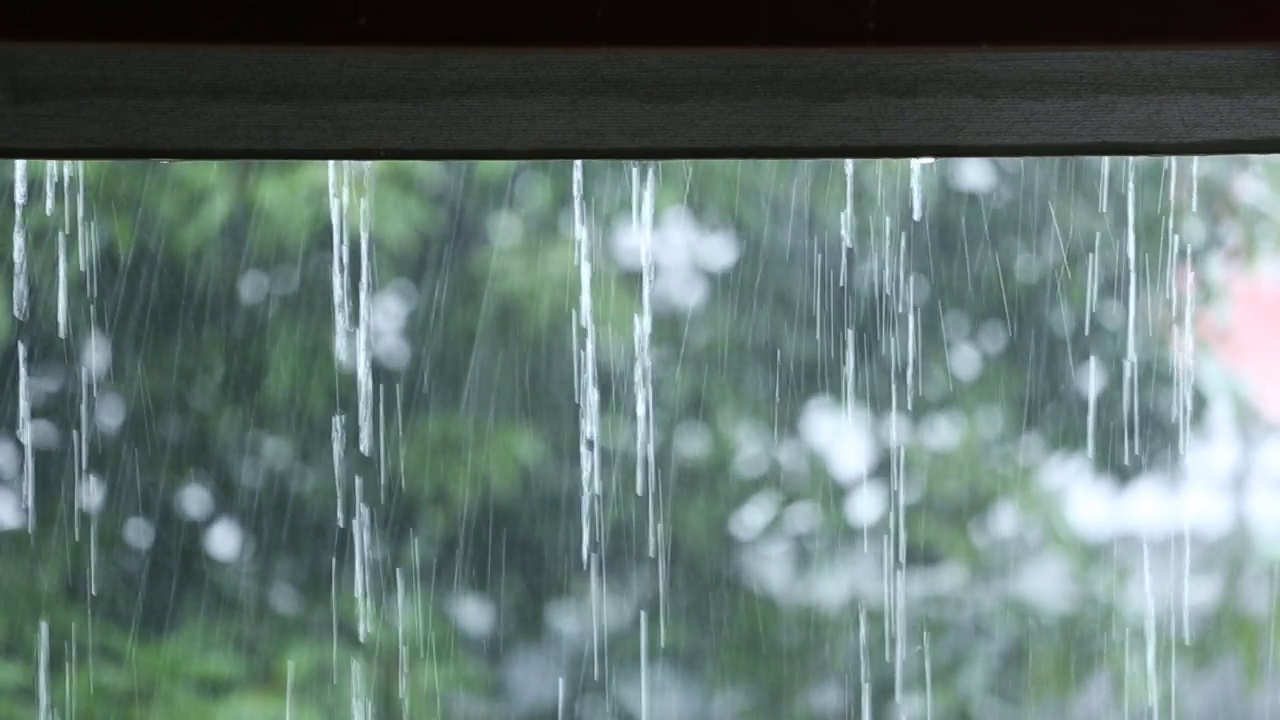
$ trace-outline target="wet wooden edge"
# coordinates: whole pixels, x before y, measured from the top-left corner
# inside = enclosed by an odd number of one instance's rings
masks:
[[[873,157],[994,155],[1265,153],[1280,151],[1280,48],[1230,48],[911,51],[897,50],[503,50],[494,48],[431,50],[1,44],[0,49],[0,154],[13,158],[250,158],[455,159]]]

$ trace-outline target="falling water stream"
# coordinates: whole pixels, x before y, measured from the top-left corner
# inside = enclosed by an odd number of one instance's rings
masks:
[[[1280,477],[1280,350],[1265,331],[1280,306],[1280,165],[1269,158],[1128,158],[1123,158],[467,163],[135,163],[14,161],[6,321],[8,422],[0,430],[0,679],[0,717],[60,719],[183,717],[726,720],[740,718],[1270,717],[1280,712],[1274,663]]]

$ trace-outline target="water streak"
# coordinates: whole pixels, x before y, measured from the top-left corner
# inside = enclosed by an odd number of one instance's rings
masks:
[[[27,254],[25,217],[24,212],[27,201],[27,160],[14,160],[13,177],[14,219],[12,256],[14,269],[12,297],[14,317],[23,322],[28,318],[29,290],[27,268]]]

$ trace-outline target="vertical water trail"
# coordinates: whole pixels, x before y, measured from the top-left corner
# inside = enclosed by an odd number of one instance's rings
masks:
[[[925,688],[926,720],[932,720],[933,699],[932,694],[932,675],[929,634],[926,629],[923,633],[923,647],[925,679]]]
[[[27,269],[26,233],[24,212],[27,199],[27,160],[14,160],[13,177],[14,219],[12,256],[14,268],[12,297],[14,318],[24,322],[28,316],[29,291]]]
[[[1151,718],[1159,718],[1159,681],[1156,662],[1157,639],[1156,635],[1155,606],[1153,594],[1148,543],[1144,540],[1142,544],[1142,558],[1144,601],[1144,623],[1146,686],[1148,704]]]
[[[329,205],[332,239],[331,279],[335,334],[334,343],[336,359],[340,365],[348,362],[347,349],[347,341],[349,309],[347,275],[347,251],[343,238],[345,231],[346,220],[342,200],[343,184],[337,161],[328,161],[328,177]]]
[[[1122,692],[1121,696],[1124,702],[1124,719],[1128,720],[1130,713],[1130,694],[1131,644],[1130,640],[1131,634],[1130,630],[1127,626],[1124,630],[1124,648],[1123,653],[1124,663]]]
[[[34,534],[36,496],[33,447],[31,433],[31,396],[28,363],[28,349],[25,341],[19,340],[17,344],[18,366],[18,410],[17,427],[18,437],[23,447],[23,501],[27,514],[27,523],[29,532]]]
[[[907,353],[905,374],[906,378],[906,407],[909,414],[913,408],[913,397],[916,391],[915,374],[917,346],[916,342],[917,338],[916,317],[914,298],[914,284],[908,284],[907,321]]]
[[[371,549],[371,515],[369,507],[363,500],[363,479],[358,473],[355,477],[355,516],[353,520],[353,527],[355,559],[355,581],[354,594],[357,606],[358,624],[358,638],[361,643],[366,642],[372,629],[371,569],[370,565]]]
[[[657,558],[657,544],[655,525],[656,464],[655,457],[653,377],[651,348],[652,326],[652,289],[654,278],[653,241],[655,202],[655,169],[649,164],[645,177],[643,189],[639,188],[638,168],[633,168],[633,180],[638,196],[633,192],[633,202],[639,199],[639,206],[633,209],[633,219],[640,237],[642,278],[641,291],[641,311],[634,318],[635,349],[636,353],[635,380],[637,440],[636,494],[648,498],[648,553],[650,558]]]
[[[1090,460],[1095,458],[1096,442],[1097,398],[1098,393],[1097,380],[1097,365],[1098,361],[1096,355],[1090,355],[1088,360],[1087,411],[1086,445],[1087,449],[1087,456]]]
[[[865,606],[860,604],[858,616],[859,653],[860,675],[860,682],[861,688],[860,692],[861,720],[871,720],[872,692],[867,643],[867,614]]]
[[[71,206],[68,195],[72,184],[71,180],[73,173],[73,163],[70,161],[63,161],[62,166],[63,170],[62,179],[64,190],[63,217],[63,229],[69,231],[70,229],[70,214]]]
[[[408,645],[405,638],[405,593],[403,577],[401,568],[397,567],[395,571],[397,623],[398,694],[401,704],[401,718],[410,718],[409,666],[408,651]]]
[[[845,181],[845,204],[840,216],[840,231],[843,249],[845,256],[841,265],[840,286],[845,287],[847,280],[847,273],[849,257],[853,248],[853,238],[855,227],[855,222],[853,213],[854,197],[854,163],[852,159],[845,159],[843,165]]]
[[[1109,185],[1110,173],[1110,158],[1104,156],[1101,160],[1099,202],[1099,212],[1105,214],[1108,208]]]
[[[69,645],[67,678],[70,688],[78,687],[77,677],[78,671],[78,661],[77,626],[74,620],[71,624],[71,639]],[[68,709],[68,720],[75,720],[78,715],[76,711],[76,696],[74,692],[69,693],[67,704]]]
[[[38,636],[38,689],[37,687],[39,720],[54,720],[53,712],[50,694],[50,667],[49,644],[49,628],[47,620],[41,619],[39,623]]]
[[[1191,174],[1191,212],[1194,213],[1198,212],[1198,197],[1199,175],[1199,156],[1193,156],[1190,172]]]
[[[892,662],[892,628],[894,613],[894,605],[892,595],[892,558],[890,548],[890,536],[893,526],[890,520],[890,533],[882,534],[882,577],[883,603],[884,611],[882,615],[883,621],[884,646],[886,663]]]
[[[55,206],[56,196],[58,181],[58,163],[55,161],[48,161],[45,163],[44,208],[46,217],[52,217]]]
[[[356,198],[358,216],[360,269],[358,292],[358,322],[355,328],[356,343],[357,399],[357,441],[359,453],[368,460],[372,455],[373,421],[373,394],[371,337],[372,315],[372,252],[370,234],[371,163],[362,163],[360,167],[362,186]],[[354,594],[357,606],[359,641],[365,643],[373,629],[372,560],[372,511],[364,495],[363,471],[354,475],[353,524],[355,563]],[[344,217],[350,202],[351,171],[350,164],[344,164],[341,204]],[[342,223],[343,258],[348,256],[347,223]]]
[[[581,159],[573,162],[572,190],[573,200],[573,227],[576,263],[579,271],[579,303],[576,329],[581,329],[581,336],[576,338],[575,354],[580,374],[577,379],[580,413],[580,427],[579,448],[582,498],[581,503],[581,518],[582,530],[581,551],[583,566],[587,568],[591,546],[591,497],[597,482],[595,474],[597,453],[598,393],[596,382],[594,323],[591,292],[592,272],[592,259],[586,224],[585,203],[583,192],[583,165]]]
[[[372,720],[371,713],[372,698],[368,696],[364,678],[363,667],[359,660],[352,658],[351,663],[351,720]]]
[[[1176,318],[1176,284],[1174,280],[1174,273],[1179,253],[1179,236],[1175,231],[1178,167],[1177,157],[1170,157],[1169,161],[1170,181],[1167,199],[1169,204],[1167,221],[1165,229],[1165,237],[1171,244],[1170,260],[1166,280],[1167,297],[1173,299]]]
[[[67,237],[65,231],[59,230],[57,234],[57,274],[56,278],[57,304],[56,316],[57,320],[57,332],[59,339],[66,340],[68,336],[69,324],[68,280],[67,271]]]
[[[600,648],[602,613],[601,605],[603,595],[600,578],[600,564],[599,555],[593,552],[589,556],[589,590],[592,627],[592,661],[593,679],[599,680],[600,670]]]
[[[1185,253],[1186,273],[1185,298],[1183,304],[1183,327],[1180,339],[1183,345],[1181,354],[1181,401],[1179,442],[1181,454],[1185,457],[1189,443],[1193,410],[1195,369],[1195,340],[1192,322],[1196,311],[1196,292],[1195,273],[1191,265],[1191,251],[1188,243]],[[1190,615],[1190,593],[1191,551],[1189,519],[1184,518],[1184,537],[1182,619],[1184,644],[1189,646],[1191,642]]]
[[[89,415],[88,411],[90,387],[89,377],[87,368],[81,367],[80,372],[80,402],[79,406],[80,414],[80,429],[78,434],[80,466],[79,471],[81,482],[88,482],[90,475],[88,468],[89,446]],[[91,594],[96,594],[96,531],[97,513],[92,513],[89,518],[90,530],[90,561],[89,574]]]
[[[1084,328],[1084,334],[1087,338],[1090,333],[1093,310],[1093,295],[1092,291],[1095,281],[1095,277],[1097,270],[1097,261],[1096,254],[1091,251],[1087,257],[1086,266]]]
[[[1126,258],[1128,279],[1127,296],[1126,350],[1123,375],[1124,443],[1124,457],[1127,465],[1130,461],[1131,457],[1136,451],[1137,442],[1133,420],[1137,414],[1136,341],[1137,269],[1136,260],[1135,201],[1134,158],[1129,158],[1127,163],[1126,218]]]
[[[360,270],[358,291],[359,309],[359,323],[357,331],[357,395],[359,450],[364,457],[371,458],[373,431],[373,393],[371,336],[372,314],[371,302],[372,296],[372,252],[370,240],[370,213],[369,200],[371,177],[371,163],[363,163],[363,191],[358,199],[360,258]]]
[[[345,528],[345,506],[343,488],[343,476],[344,456],[346,440],[345,421],[345,416],[341,414],[334,414],[331,420],[331,446],[335,487],[336,507],[336,523],[338,528]]]
[[[564,676],[559,676],[557,683],[557,707],[556,720],[567,720],[566,711],[566,689]]]
[[[387,477],[387,468],[386,431],[387,427],[385,395],[386,384],[378,384],[376,403],[378,418],[376,425],[376,430],[378,441],[378,451],[377,464],[379,479],[380,502],[385,505],[386,501]]]
[[[331,591],[330,598],[331,620],[331,657],[332,683],[336,688],[338,681],[338,598],[338,584],[337,559],[336,554],[331,556]]]
[[[76,230],[77,238],[81,238],[85,235],[86,229],[85,181],[85,165],[84,161],[76,161],[76,170],[75,174],[77,182],[76,200],[77,226]],[[69,189],[64,186],[64,202],[66,202],[66,197]]]
[[[913,221],[918,222],[923,218],[923,211],[922,167],[924,163],[921,159],[911,159],[909,163],[909,176],[911,200],[912,217]]]
[[[643,609],[640,613],[640,640],[641,662],[640,666],[641,680],[641,720],[649,720],[649,673],[648,642],[648,625],[647,614]]]
[[[659,521],[656,528],[658,539],[658,560],[657,564],[658,576],[659,624],[659,648],[666,648],[667,621],[666,621],[668,609],[667,599],[669,552],[668,530],[664,526],[663,522]]]
[[[285,709],[285,720],[292,720],[293,696],[296,668],[295,661],[288,659],[286,667],[286,686]]]

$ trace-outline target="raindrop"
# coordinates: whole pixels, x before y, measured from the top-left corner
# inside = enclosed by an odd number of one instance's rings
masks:
[[[889,492],[882,480],[871,478],[854,486],[846,495],[843,507],[844,517],[852,528],[861,529],[874,525],[884,518],[889,509]]]
[[[105,505],[107,494],[107,486],[96,474],[87,473],[78,488],[78,503],[81,510],[88,515],[95,515],[101,511]]]
[[[709,273],[718,274],[726,272],[736,264],[740,256],[739,242],[736,236],[726,231],[717,231],[705,234],[693,241],[692,248],[694,261],[700,268]]]
[[[790,535],[797,536],[810,534],[818,530],[821,524],[822,514],[820,506],[814,500],[801,500],[792,503],[784,510],[781,520],[781,526],[784,532]]]
[[[1089,360],[1077,367],[1075,374],[1074,387],[1077,393],[1086,400],[1096,400],[1107,387],[1109,376],[1105,367],[1098,363],[1095,356],[1091,356]]]
[[[986,356],[994,357],[1002,353],[1008,345],[1009,337],[1006,322],[1000,319],[992,318],[982,322],[977,331],[975,339],[978,346]]]
[[[122,534],[125,544],[137,551],[144,552],[150,549],[154,542],[156,533],[154,526],[149,520],[138,516],[133,516],[125,520],[122,530]]]
[[[304,600],[302,594],[292,585],[282,580],[275,580],[268,591],[268,602],[272,610],[282,615],[291,616],[297,616],[302,612]]]
[[[110,339],[101,331],[95,328],[91,332],[84,344],[81,354],[81,365],[89,374],[94,381],[103,379],[111,367],[112,359],[112,348]]]
[[[7,488],[0,486],[0,531],[23,529],[26,525],[26,514],[22,506],[21,500],[18,494]]]
[[[234,518],[225,515],[215,520],[205,531],[203,538],[203,544],[206,554],[215,561],[226,564],[234,562],[240,557],[244,542],[244,533],[240,523]]]
[[[58,427],[50,420],[43,418],[31,419],[28,433],[30,445],[33,449],[46,451],[59,449],[61,443],[61,433]]]
[[[728,523],[728,532],[740,542],[750,542],[758,538],[768,527],[779,513],[782,501],[781,495],[774,490],[764,490],[755,494],[731,514]]]
[[[174,501],[176,512],[187,521],[202,522],[211,516],[215,508],[215,502],[212,494],[204,484],[193,481],[186,484],[175,493]]]
[[[956,411],[933,413],[923,419],[918,430],[918,437],[921,444],[928,450],[935,452],[946,452],[956,449],[963,440],[966,429],[965,418]]]
[[[268,274],[256,268],[251,268],[243,273],[238,279],[236,286],[238,299],[241,304],[247,306],[257,305],[266,299],[271,289],[271,279]]]
[[[953,377],[963,383],[972,383],[982,374],[984,361],[981,354],[973,344],[968,342],[959,342],[952,345],[949,350],[949,369]]]
[[[1111,541],[1118,534],[1121,519],[1118,515],[1118,493],[1113,484],[1105,480],[1084,479],[1074,483],[1067,489],[1063,498],[1063,515],[1068,525],[1078,538],[1087,543],[1099,544]]]
[[[988,194],[997,188],[999,178],[997,169],[991,160],[984,158],[961,158],[951,161],[950,166],[950,180],[952,187],[958,191],[973,194]]]
[[[706,460],[714,450],[714,438],[711,430],[705,423],[698,420],[683,420],[675,427],[672,438],[672,446],[676,457],[686,462],[698,462]]]
[[[489,215],[486,222],[487,232],[489,241],[494,247],[507,248],[517,245],[522,241],[524,234],[524,226],[520,216],[513,212],[506,210],[499,210]]]
[[[125,420],[127,409],[125,401],[117,392],[105,392],[100,394],[95,404],[94,422],[99,431],[107,435],[114,435],[119,432]]]
[[[496,630],[498,617],[497,608],[489,598],[479,593],[464,590],[453,595],[447,603],[448,615],[460,632],[474,639],[483,639],[489,637]]]
[[[388,334],[384,335],[375,335],[372,339],[372,350],[373,356],[380,366],[388,370],[399,372],[404,371],[409,365],[412,358],[412,350],[408,341],[401,334]]]

